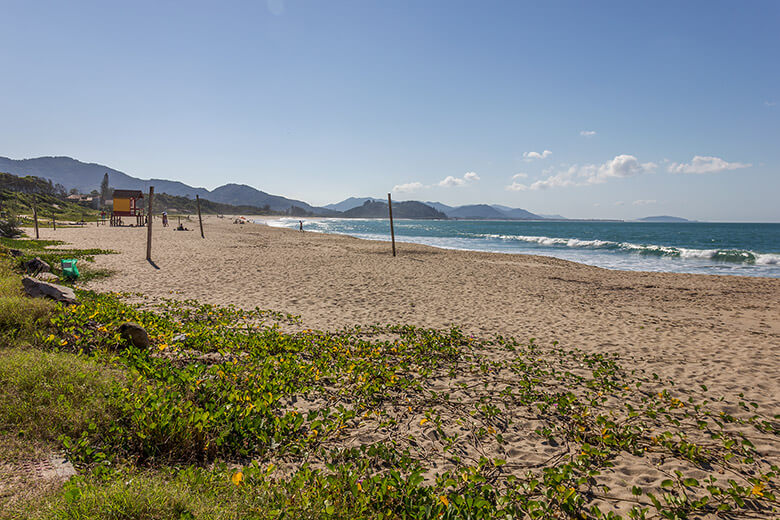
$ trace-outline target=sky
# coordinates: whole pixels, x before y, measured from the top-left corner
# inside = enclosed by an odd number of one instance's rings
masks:
[[[430,0],[420,1],[150,1],[0,1],[4,29],[0,33],[0,155],[16,159],[60,155],[109,166],[137,177],[173,179],[210,189],[229,182],[248,184],[267,192],[322,205],[353,196],[384,197],[390,191],[395,200],[439,201],[450,205],[494,203],[573,218],[635,218],[650,215],[673,215],[709,221],[780,221],[780,1],[539,2]]]

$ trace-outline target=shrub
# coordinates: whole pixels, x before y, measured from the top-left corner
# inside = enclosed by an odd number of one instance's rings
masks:
[[[19,237],[23,234],[21,228],[21,219],[14,214],[10,213],[0,217],[0,237],[9,238],[14,238]]]

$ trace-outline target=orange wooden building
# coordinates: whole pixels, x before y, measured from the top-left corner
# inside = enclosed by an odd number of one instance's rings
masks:
[[[129,217],[128,221],[134,217],[136,221],[136,225],[144,225],[144,211],[143,202],[139,202],[143,197],[142,191],[138,190],[120,190],[118,189],[113,191],[113,208],[111,216],[111,226],[123,225],[122,217]]]

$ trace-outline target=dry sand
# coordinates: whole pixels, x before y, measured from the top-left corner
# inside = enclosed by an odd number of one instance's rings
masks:
[[[695,387],[702,383],[732,396],[742,392],[774,414],[780,413],[780,279],[608,270],[547,257],[444,250],[425,246],[399,243],[397,258],[391,257],[389,244],[342,236],[293,231],[252,224],[235,225],[231,219],[205,218],[206,238],[201,240],[194,220],[186,223],[193,231],[181,232],[155,225],[152,257],[159,270],[145,261],[146,229],[100,227],[43,229],[41,238],[58,238],[79,247],[100,247],[121,253],[96,257],[96,266],[116,271],[111,278],[94,280],[88,287],[98,290],[135,291],[148,296],[194,298],[204,302],[262,308],[302,315],[304,326],[328,330],[357,324],[405,323],[429,327],[459,326],[466,332],[482,336],[509,335],[522,339],[535,338],[542,346],[557,341],[564,347],[576,347],[592,352],[612,352],[633,360],[639,367],[673,378],[679,385]]]
[[[182,233],[155,225],[152,257],[157,267],[145,261],[146,229],[95,227],[42,230],[42,238],[58,238],[81,248],[96,247],[120,252],[97,257],[95,266],[114,270],[113,277],[93,280],[88,287],[101,291],[131,291],[154,297],[192,298],[208,303],[256,307],[302,315],[303,327],[330,330],[359,324],[400,323],[439,328],[457,325],[468,333],[488,337],[499,334],[526,340],[534,337],[541,346],[620,354],[622,365],[674,379],[678,389],[700,396],[700,384],[709,387],[708,398],[726,396],[717,406],[728,413],[739,414],[738,393],[757,403],[765,417],[780,413],[780,279],[615,271],[545,257],[456,251],[400,243],[398,258],[391,257],[389,244],[345,237],[273,228],[256,224],[236,225],[228,218],[206,218],[206,240],[196,230]],[[606,483],[623,487],[622,500],[630,500],[630,485],[657,487],[677,462],[620,455],[604,478]],[[520,421],[506,435],[509,445],[486,455],[505,458],[516,469],[544,463],[550,456],[565,455],[565,447],[542,446],[533,434],[533,424]],[[755,440],[765,463],[780,463],[780,447],[773,437]],[[424,429],[406,417],[405,404],[396,411],[400,423],[412,425],[394,435],[425,435]],[[435,453],[439,441],[431,437],[421,447]],[[356,432],[359,444],[376,440],[361,430]],[[452,381],[441,381],[443,388],[452,388]],[[189,221],[186,225],[197,230],[197,222]],[[625,502],[614,506],[625,513]]]

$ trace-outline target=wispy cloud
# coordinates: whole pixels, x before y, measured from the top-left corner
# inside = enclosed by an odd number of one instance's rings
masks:
[[[616,206],[623,206],[625,203],[622,201],[617,201],[613,204]]]
[[[411,183],[400,184],[393,187],[392,191],[400,193],[411,193],[419,190],[425,187],[421,182],[409,182]]]
[[[652,199],[648,199],[646,200],[634,200],[632,204],[636,206],[640,206],[656,204],[657,202],[656,200]]]
[[[529,162],[534,160],[545,159],[551,156],[552,152],[549,150],[545,150],[541,153],[533,151],[523,153],[523,157],[526,162]]]
[[[512,191],[539,190],[557,187],[581,186],[593,184],[601,184],[612,178],[620,178],[633,176],[654,171],[658,166],[653,162],[642,163],[633,155],[618,155],[611,160],[599,165],[590,164],[581,166],[575,165],[566,170],[550,176],[545,179],[539,180],[527,185],[515,181],[505,189]]]
[[[593,136],[597,134],[597,132],[592,130],[583,130],[579,132],[581,136],[589,137]]]
[[[718,157],[706,156],[694,156],[692,163],[671,163],[668,167],[668,171],[672,173],[695,174],[700,174],[715,173],[723,171],[740,169],[750,167],[751,163],[728,162]]]
[[[777,102],[775,101],[770,101],[768,100],[764,102],[765,106],[772,107],[776,106],[777,104]]]
[[[442,187],[455,187],[464,186],[470,182],[475,182],[481,179],[476,172],[468,172],[461,178],[452,176],[448,176],[437,184]]]
[[[528,176],[528,174],[524,173],[518,173],[514,175],[513,175],[512,179],[516,179],[527,178]]]

